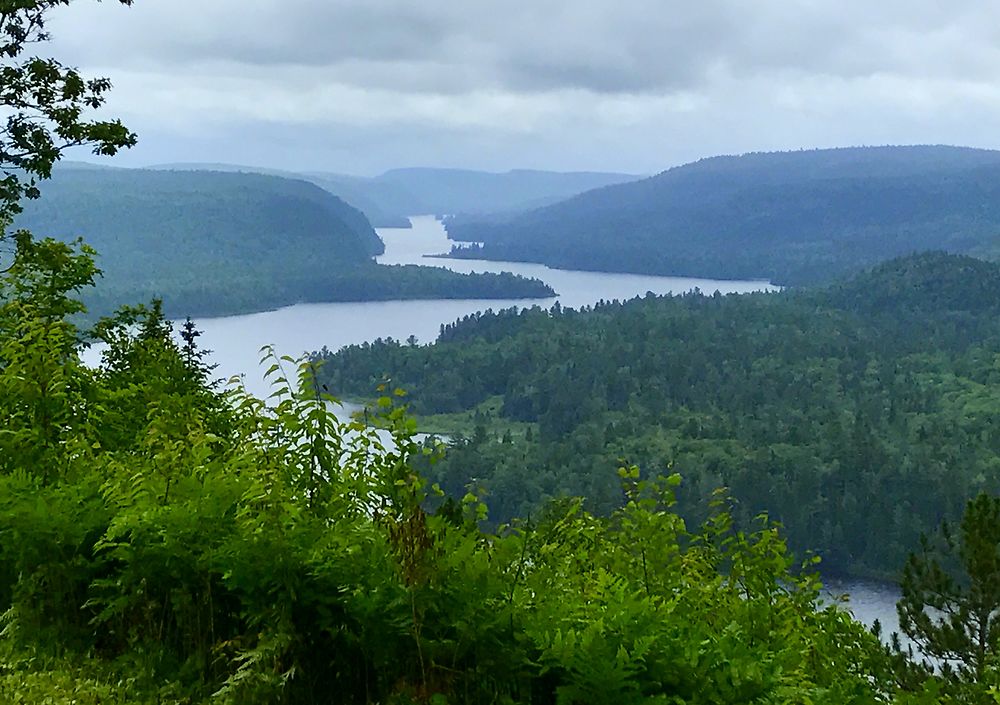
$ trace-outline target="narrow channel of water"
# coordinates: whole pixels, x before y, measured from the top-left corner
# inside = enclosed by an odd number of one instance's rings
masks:
[[[442,224],[429,215],[412,218],[413,229],[380,229],[379,233],[386,245],[386,252],[378,261],[385,264],[416,264],[439,267],[461,272],[509,272],[542,279],[559,293],[555,298],[532,300],[436,300],[311,304],[302,304],[267,312],[227,317],[198,319],[196,323],[204,333],[199,342],[212,351],[211,362],[218,365],[217,374],[225,378],[244,374],[247,388],[256,395],[266,395],[267,388],[260,376],[259,349],[271,344],[279,354],[296,357],[325,346],[332,350],[388,337],[404,341],[412,334],[422,343],[431,343],[437,336],[441,326],[479,311],[531,305],[551,306],[556,300],[565,307],[577,307],[615,299],[625,300],[651,292],[658,294],[680,294],[697,288],[704,292],[742,293],[773,288],[765,281],[731,281],[556,270],[537,264],[442,259],[428,256],[447,252],[450,246]]]

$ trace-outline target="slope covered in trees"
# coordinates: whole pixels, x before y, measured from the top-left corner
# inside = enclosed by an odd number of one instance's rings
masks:
[[[1000,255],[1000,152],[948,147],[879,147],[758,154],[713,158],[678,167],[642,181],[595,190],[554,205],[504,219],[455,218],[447,225],[452,239],[486,243],[483,249],[458,250],[458,256],[534,261],[565,268],[727,278],[764,278],[785,285],[824,283],[890,258],[928,249],[985,256]]]
[[[716,487],[727,486],[737,500],[737,517],[746,522],[764,510],[784,524],[795,549],[818,551],[826,571],[892,575],[921,535],[944,516],[956,517],[967,498],[979,490],[1000,491],[1000,403],[994,391],[1000,354],[1000,266],[965,257],[929,254],[892,261],[846,284],[819,292],[639,299],[600,305],[585,311],[535,309],[481,314],[444,328],[437,344],[421,348],[383,341],[324,354],[323,381],[335,393],[366,394],[383,378],[408,392],[415,413],[467,412],[474,431],[454,444],[446,458],[428,472],[458,496],[470,482],[487,488],[497,520],[531,514],[549,497],[580,493],[593,511],[605,513],[620,505],[621,493],[601,469],[624,459],[650,472],[676,471],[685,478],[680,491],[682,512],[697,521]]]
[[[267,359],[276,389],[269,406],[238,391],[223,395],[212,387],[191,327],[179,347],[159,310],[134,311],[101,321],[95,334],[108,345],[97,370],[80,363],[79,332],[67,318],[82,310],[74,294],[93,280],[94,263],[62,243],[20,237],[18,262],[0,278],[0,603],[4,616],[0,697],[4,703],[190,705],[355,703],[548,705],[561,702],[741,705],[748,702],[869,703],[899,690],[877,640],[835,606],[821,604],[817,578],[795,566],[776,528],[763,521],[751,533],[737,532],[721,508],[703,527],[689,531],[672,508],[674,479],[646,482],[630,467],[618,473],[630,504],[609,518],[594,517],[574,501],[551,507],[546,518],[489,533],[479,527],[488,509],[475,495],[444,503],[418,473],[434,450],[413,441],[413,423],[387,397],[379,406],[395,443],[387,450],[370,428],[341,424],[313,389],[312,369]]]
[[[408,205],[412,200],[412,196],[391,184],[379,184],[369,178],[322,172],[297,172],[261,167],[213,163],[169,163],[150,166],[148,169],[179,172],[194,171],[211,171],[235,173],[262,174],[291,179],[308,181],[333,194],[364,214],[375,228],[409,228],[410,224],[407,216],[419,212],[409,210]]]
[[[15,225],[69,241],[82,236],[98,253],[98,264],[105,275],[97,288],[85,295],[91,310],[103,314],[121,305],[161,297],[169,316],[221,314],[272,308],[299,302],[351,301],[402,298],[442,298],[547,297],[554,293],[542,283],[508,276],[466,276],[429,268],[381,268],[371,261],[384,247],[363,214],[321,188],[306,182],[259,174],[186,171],[182,172],[88,168],[61,169],[43,187],[43,199],[27,202]]]

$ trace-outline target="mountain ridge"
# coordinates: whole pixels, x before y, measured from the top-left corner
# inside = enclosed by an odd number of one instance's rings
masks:
[[[672,168],[644,180],[594,189],[555,204],[505,219],[452,218],[447,225],[451,239],[484,243],[484,247],[457,252],[456,256],[533,261],[564,268],[723,278],[766,278],[780,284],[821,284],[889,258],[931,248],[984,256],[1000,251],[1000,210],[994,205],[1000,198],[1000,152],[970,148],[919,146],[846,148],[712,157]]]

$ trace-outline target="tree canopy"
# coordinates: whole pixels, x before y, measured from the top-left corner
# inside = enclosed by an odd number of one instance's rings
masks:
[[[562,268],[730,279],[766,279],[781,285],[824,285],[885,260],[931,249],[997,258],[995,235],[1000,224],[1000,152],[948,147],[916,146],[819,150],[713,158],[677,167],[645,180],[594,190],[556,204],[507,218],[456,218],[447,223],[450,238],[483,243],[483,248],[457,249],[453,256],[539,262]]]
[[[697,523],[715,488],[727,486],[738,501],[736,516],[746,522],[764,510],[784,524],[794,549],[819,553],[828,572],[893,577],[922,533],[945,517],[958,518],[967,499],[982,490],[999,491],[1000,446],[993,425],[1000,412],[993,390],[1000,347],[1000,267],[969,258],[932,253],[894,261],[854,280],[821,292],[719,296],[647,297],[624,303],[606,303],[581,311],[552,308],[479,314],[444,327],[436,344],[421,348],[383,340],[323,355],[322,381],[336,393],[364,397],[384,378],[408,392],[412,410],[440,433],[464,432],[445,458],[427,472],[458,497],[470,482],[489,491],[497,520],[535,513],[547,498],[583,494],[590,510],[605,514],[621,504],[621,494],[603,470],[623,458],[651,473],[678,472],[685,478],[679,492],[681,513]]]

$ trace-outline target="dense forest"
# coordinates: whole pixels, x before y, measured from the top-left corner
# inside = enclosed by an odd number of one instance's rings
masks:
[[[726,486],[738,502],[734,515],[745,523],[763,511],[783,523],[797,552],[816,551],[828,572],[893,576],[907,553],[919,546],[919,534],[945,517],[956,518],[967,499],[979,490],[1000,491],[1000,405],[994,392],[1000,358],[1000,267],[973,258],[927,253],[893,261],[848,282],[822,291],[752,295],[656,297],[600,304],[589,310],[507,310],[473,316],[443,328],[437,344],[417,347],[389,340],[322,353],[322,381],[334,394],[365,395],[383,380],[407,392],[412,411],[422,415],[465,412],[466,419],[426,420],[433,429],[465,431],[444,459],[427,472],[455,497],[474,484],[488,491],[497,521],[535,514],[550,497],[585,495],[588,508],[604,515],[620,506],[623,495],[605,468],[620,462],[635,463],[649,473],[678,472],[684,479],[679,491],[681,512],[700,521],[714,490]]]
[[[184,326],[179,344],[158,306],[128,309],[99,323],[92,334],[107,345],[96,370],[81,365],[74,315],[82,310],[75,293],[94,282],[92,258],[63,243],[21,235],[17,262],[0,280],[0,595],[4,627],[0,641],[0,700],[17,705],[332,705],[336,703],[561,705],[566,703],[732,705],[749,703],[910,704],[992,702],[994,643],[976,653],[972,638],[947,644],[963,653],[965,666],[941,677],[880,642],[823,595],[809,564],[795,563],[777,527],[764,518],[738,529],[721,497],[700,526],[686,524],[674,509],[678,477],[645,478],[638,467],[608,465],[624,502],[607,517],[593,515],[577,499],[553,503],[529,520],[488,529],[489,508],[474,492],[449,501],[420,474],[441,451],[414,438],[415,424],[389,395],[378,401],[379,427],[391,431],[390,445],[363,424],[341,424],[316,390],[315,366],[264,355],[274,392],[268,405],[235,388],[223,394],[212,382],[193,325]],[[926,598],[916,589],[909,591],[918,620]],[[915,556],[909,568],[918,583],[924,566]],[[999,512],[984,495],[982,513]]]
[[[169,316],[216,315],[263,310],[305,301],[318,302],[429,298],[547,298],[555,293],[541,282],[507,275],[462,275],[431,268],[377,266],[372,259],[384,246],[363,214],[313,184],[261,174],[77,168],[59,170],[43,187],[43,199],[27,202],[15,226],[66,240],[82,237],[96,250],[103,277],[100,287],[84,294],[92,314],[107,314],[122,305],[160,297]]]
[[[0,702],[15,705],[584,705],[994,705],[1000,698],[1000,497],[982,492],[969,501],[954,529],[943,525],[904,561],[898,608],[901,628],[931,664],[895,639],[887,646],[822,593],[813,558],[799,562],[788,550],[781,528],[764,514],[747,521],[743,505],[719,491],[698,522],[682,516],[683,477],[618,461],[605,468],[619,489],[615,506],[595,514],[583,499],[561,496],[523,518],[500,523],[475,489],[451,498],[424,473],[452,456],[433,440],[418,440],[403,397],[384,382],[366,423],[344,423],[334,415],[315,360],[297,361],[263,350],[261,363],[274,391],[266,401],[250,396],[236,377],[222,390],[189,319],[176,334],[159,300],[123,307],[82,330],[83,295],[100,276],[92,248],[9,227],[34,198],[66,147],[84,145],[107,157],[137,142],[121,121],[100,117],[111,83],[34,53],[48,38],[48,13],[72,0],[18,0],[0,5],[0,121],[0,241],[15,254],[0,273]],[[546,444],[559,424],[576,429],[579,388],[611,352],[635,367],[636,380],[665,361],[689,364],[662,377],[653,393],[634,382],[626,400],[604,399],[643,435],[650,419],[690,407],[682,433],[696,440],[725,427],[727,404],[744,404],[751,423],[731,427],[745,441],[758,433],[757,410],[777,421],[793,396],[812,387],[836,403],[829,428],[891,412],[898,397],[877,392],[895,368],[911,371],[909,393],[889,417],[922,433],[970,432],[966,444],[990,446],[988,396],[998,269],[971,260],[935,255],[898,262],[835,290],[811,296],[653,298],[578,312],[536,310],[482,315],[443,329],[438,348],[377,344],[383,360],[447,352],[457,372],[473,369],[454,346],[488,357],[500,343],[533,375],[562,354],[559,388],[520,386],[527,378],[510,377],[510,414]],[[262,194],[237,174],[219,200],[178,187],[176,174],[153,177],[215,227]],[[306,183],[277,186],[308,226],[332,203]],[[337,251],[337,262],[364,258],[379,246],[362,215],[352,212],[359,239]],[[203,254],[213,246],[186,229],[185,252],[168,252],[154,227],[147,244],[163,257]],[[440,396],[432,404],[463,409],[484,395],[471,379],[455,381],[459,402]],[[783,378],[770,367],[793,348],[814,364]],[[953,428],[935,428],[936,404],[961,404]],[[748,373],[773,386],[708,389],[705,380],[736,382]],[[65,207],[87,221],[106,190]],[[693,362],[672,355],[687,333],[703,355]],[[100,364],[85,366],[80,355],[90,339],[103,343]],[[778,426],[779,449],[808,442],[788,426]],[[965,482],[964,457],[946,457],[942,466]],[[873,310],[861,293],[872,287],[893,315]],[[143,193],[120,181],[122,197],[147,206]],[[306,235],[277,228],[295,249]],[[471,443],[489,441],[489,431],[479,423]],[[576,355],[576,343],[586,343],[597,356]]]
[[[1000,228],[1000,152],[950,147],[880,147],[756,154],[713,158],[674,168],[646,180],[590,191],[558,204],[506,218],[455,217],[447,223],[451,239],[485,243],[483,248],[456,249],[454,256],[540,262],[561,268],[736,279],[765,279],[784,285],[828,283],[887,259],[933,249],[987,257],[1000,255],[996,234]]]

